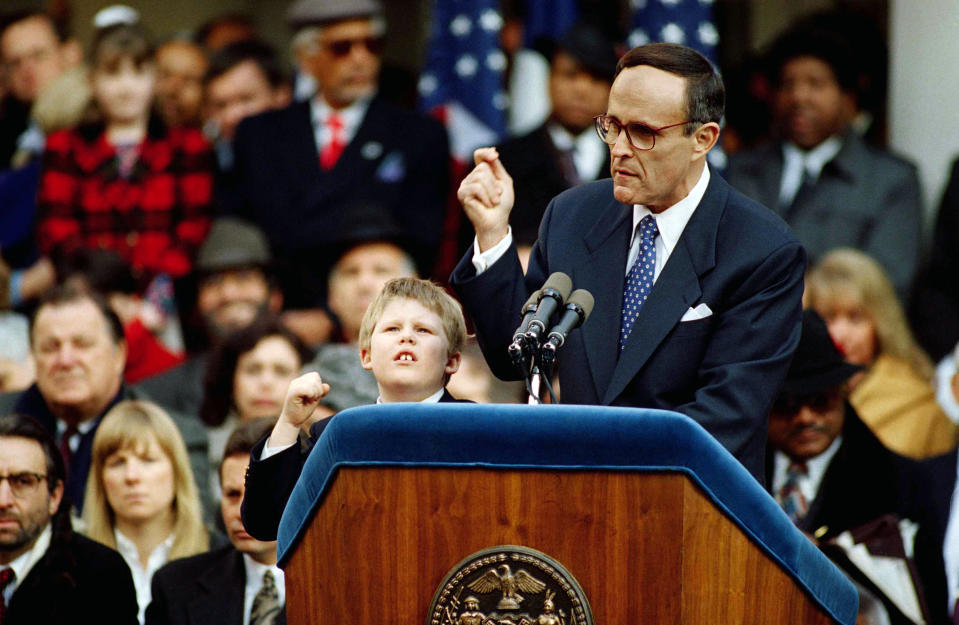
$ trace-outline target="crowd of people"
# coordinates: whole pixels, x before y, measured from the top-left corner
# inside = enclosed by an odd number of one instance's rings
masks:
[[[254,22],[238,14],[212,20],[192,35],[157,40],[133,9],[116,5],[97,13],[94,38],[85,53],[59,18],[34,10],[0,17],[0,623],[96,621],[106,623],[282,623],[285,585],[274,547],[279,517],[310,448],[335,413],[378,402],[525,402],[523,385],[493,378],[516,376],[506,351],[523,301],[554,271],[566,271],[595,295],[594,322],[569,337],[556,386],[561,402],[670,408],[696,419],[744,464],[805,533],[828,552],[840,536],[891,515],[919,528],[902,536],[916,565],[914,610],[846,565],[867,607],[893,623],[950,623],[959,616],[959,508],[953,511],[959,431],[958,165],[944,195],[928,260],[923,255],[919,180],[914,165],[874,141],[857,55],[835,21],[811,18],[790,28],[769,48],[763,66],[769,85],[767,142],[723,142],[724,85],[707,60],[686,47],[653,44],[627,51],[609,25],[585,19],[537,52],[548,68],[545,118],[494,147],[478,145],[472,173],[457,173],[444,124],[378,89],[387,26],[379,0],[296,0],[287,11],[294,63],[258,39]],[[728,168],[706,159],[717,145],[727,148]]]

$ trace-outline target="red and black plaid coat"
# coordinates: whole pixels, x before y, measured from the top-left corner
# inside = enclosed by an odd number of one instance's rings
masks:
[[[47,255],[65,254],[82,247],[112,249],[126,259],[144,283],[160,272],[177,277],[190,272],[196,252],[208,233],[213,215],[213,157],[210,146],[199,130],[188,128],[166,128],[158,121],[151,120],[147,135],[140,147],[139,155],[128,178],[120,177],[116,149],[107,141],[103,126],[91,125],[55,132],[48,137],[39,187],[37,237],[40,250]]]

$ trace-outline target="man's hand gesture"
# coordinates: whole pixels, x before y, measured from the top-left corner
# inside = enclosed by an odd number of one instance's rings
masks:
[[[478,148],[474,153],[475,167],[460,184],[457,196],[474,228],[481,252],[489,249],[501,241],[508,234],[509,222],[509,215],[515,199],[512,179],[503,165],[495,148]]]
[[[299,429],[311,423],[311,419],[321,400],[329,392],[330,388],[328,384],[322,382],[320,375],[316,372],[311,372],[294,379],[289,385],[281,414],[270,436],[268,443],[270,447],[276,447],[285,446],[296,442]]]

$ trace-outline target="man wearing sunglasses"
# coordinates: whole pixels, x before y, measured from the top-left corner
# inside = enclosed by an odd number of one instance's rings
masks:
[[[286,15],[297,32],[295,38],[299,64],[317,80],[319,90],[310,100],[244,119],[238,127],[234,144],[235,175],[239,183],[235,201],[227,210],[257,224],[268,236],[273,251],[277,276],[287,306],[299,312],[295,328],[311,343],[308,319],[326,303],[325,275],[334,260],[329,252],[359,205],[384,206],[409,238],[419,271],[429,275],[442,233],[449,181],[449,158],[446,132],[439,122],[412,111],[399,108],[376,94],[386,24],[379,0],[297,0]]]
[[[630,50],[619,62],[605,113],[596,119],[597,132],[609,147],[612,179],[587,183],[556,196],[544,215],[525,279],[508,224],[513,201],[512,181],[493,148],[475,152],[476,165],[457,192],[476,233],[473,249],[460,261],[451,280],[474,321],[488,362],[497,377],[517,378],[507,351],[524,302],[554,271],[569,274],[575,287],[589,290],[596,300],[592,315],[582,329],[569,336],[558,359],[563,403],[649,407],[680,411],[698,421],[762,483],[768,411],[799,338],[804,251],[786,225],[769,210],[739,194],[706,166],[706,155],[717,141],[724,104],[724,86],[709,61],[690,48],[672,44],[650,44]]]

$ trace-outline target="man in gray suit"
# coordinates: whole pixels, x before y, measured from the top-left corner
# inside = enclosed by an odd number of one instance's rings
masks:
[[[786,220],[806,248],[811,264],[834,247],[852,247],[872,255],[889,274],[901,298],[907,298],[919,261],[921,221],[920,189],[915,165],[866,143],[848,126],[856,113],[855,89],[858,73],[852,62],[854,55],[842,39],[826,31],[803,28],[786,33],[773,47],[772,54],[776,85],[774,108],[781,140],[731,157],[727,181],[748,196],[777,211]]]

